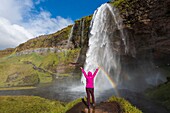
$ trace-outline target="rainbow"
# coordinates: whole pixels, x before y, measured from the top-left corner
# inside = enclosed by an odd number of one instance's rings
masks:
[[[115,88],[115,92],[118,97],[119,95],[117,88],[117,85],[107,72],[105,71],[103,67],[102,67],[97,64],[99,68],[103,71],[105,76],[113,88],[114,90]]]

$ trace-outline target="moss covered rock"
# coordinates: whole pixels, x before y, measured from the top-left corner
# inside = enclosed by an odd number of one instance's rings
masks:
[[[117,102],[121,105],[123,113],[142,113],[142,111],[137,108],[133,106],[126,100],[122,98],[118,98],[118,97],[113,96],[109,98],[108,101],[108,102],[112,102],[116,101]]]

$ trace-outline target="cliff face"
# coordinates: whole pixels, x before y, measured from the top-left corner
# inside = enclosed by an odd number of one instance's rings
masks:
[[[130,70],[132,75],[135,76],[139,75],[138,78],[139,78],[136,82],[136,88],[139,84],[139,88],[142,89],[142,88],[145,84],[144,80],[142,80],[142,75],[146,74],[147,76],[149,75],[153,75],[153,78],[159,77],[162,75],[166,76],[168,79],[170,76],[170,0],[114,0],[115,2],[111,4],[119,9],[121,17],[123,18],[124,27],[124,31],[126,35],[126,39],[129,52],[125,53],[125,48],[123,44],[121,46],[121,51],[119,51],[121,55],[122,68],[123,72],[122,74],[124,74]],[[169,105],[170,100],[169,96],[166,96],[170,93],[169,90],[169,81],[167,81],[167,82],[151,90],[149,94],[151,98],[152,98],[160,103],[170,109],[170,103]],[[162,79],[157,79],[157,83],[161,83],[160,80]],[[123,78],[126,79],[128,78]]]
[[[156,1],[156,3],[153,7],[150,13],[149,12],[149,17],[151,20],[151,26],[150,26],[152,34],[152,42],[154,42],[153,46],[153,52],[155,61],[159,61],[157,62],[161,64],[157,64],[159,65],[163,65],[168,64],[166,65],[170,64],[170,32],[170,0],[165,0],[167,1],[162,0]],[[160,59],[161,62],[159,62]],[[155,5],[158,4],[160,5]]]
[[[125,53],[125,48],[123,44],[121,46],[122,62],[131,63],[129,62],[134,61],[135,64],[137,59],[142,61],[145,59],[152,62],[155,66],[160,68],[166,71],[161,67],[165,67],[169,68],[170,60],[170,8],[170,0],[141,0],[114,0],[111,4],[119,9],[120,14],[123,19],[124,27],[124,32],[126,35],[126,41],[128,49],[128,53]]]
[[[129,51],[134,50],[135,48],[135,53],[134,53],[136,57],[140,57],[149,55],[153,55],[152,56],[154,60],[157,65],[162,65],[169,64],[170,62],[170,58],[167,56],[170,56],[170,0],[158,0],[160,1],[154,0],[141,0],[143,1],[137,0],[123,0],[123,2],[120,1],[122,0],[116,0],[114,1],[118,3],[117,4],[113,3],[119,10],[125,24],[125,33],[126,31],[128,37],[127,42],[129,47]]]

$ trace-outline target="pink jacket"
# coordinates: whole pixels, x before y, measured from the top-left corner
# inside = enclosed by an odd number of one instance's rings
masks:
[[[98,71],[98,68],[97,68],[94,73],[93,75],[92,72],[89,71],[87,76],[86,72],[84,70],[83,68],[82,71],[86,79],[86,88],[94,88],[94,78],[96,75]]]

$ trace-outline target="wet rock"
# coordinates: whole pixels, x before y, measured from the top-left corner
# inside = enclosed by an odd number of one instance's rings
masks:
[[[126,14],[121,12],[121,5],[122,7],[126,4],[122,4],[118,7],[123,18],[125,26],[124,30],[125,30],[127,38],[127,45],[129,49],[129,53],[126,53],[122,50],[124,50],[124,46],[121,46],[121,53],[122,55],[135,57],[137,59],[141,59],[148,58],[153,59],[154,63],[157,65],[165,65],[167,62],[170,63],[170,13],[170,0],[158,0],[160,1],[154,0],[155,1],[146,0],[142,1],[136,0],[137,4],[133,1],[127,1],[127,4],[132,5],[131,9],[132,13],[132,16],[139,15],[138,13],[141,12],[141,18],[136,20],[137,21],[132,21],[134,20],[127,17],[129,16],[123,16]],[[126,27],[129,25],[125,25],[130,21],[131,25],[131,27]],[[132,49],[135,52],[131,53]],[[136,7],[140,7],[137,10]],[[145,10],[141,10],[143,9],[147,9],[147,11]],[[146,16],[144,18],[144,15],[148,15]],[[126,13],[129,14],[129,13],[130,12]],[[145,3],[142,2],[147,2]],[[139,5],[142,4],[144,5]]]
[[[87,109],[83,103],[79,103],[74,106],[69,110],[65,113],[123,113],[122,109],[119,104],[118,102],[104,102],[99,104],[94,108]]]

